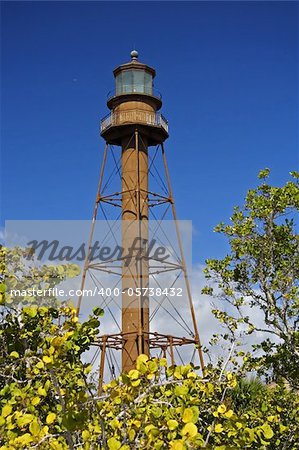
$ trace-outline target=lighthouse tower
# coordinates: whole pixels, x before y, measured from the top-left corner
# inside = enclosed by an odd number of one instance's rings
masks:
[[[161,349],[163,356],[169,355],[172,363],[175,362],[174,348],[192,344],[199,356],[199,361],[202,368],[204,364],[183,249],[176,213],[164,147],[164,143],[168,136],[168,122],[160,111],[162,106],[161,96],[154,88],[154,80],[156,73],[154,69],[138,60],[138,51],[132,50],[130,61],[117,67],[114,71],[115,89],[109,94],[107,103],[110,113],[101,120],[100,132],[102,137],[106,142],[88,245],[91,249],[94,230],[101,202],[119,207],[121,223],[121,245],[123,249],[123,256],[117,261],[119,270],[121,299],[121,315],[119,319],[120,332],[101,336],[97,344],[101,352],[100,365],[100,384],[103,380],[107,349],[121,350],[121,371],[126,372],[134,368],[138,355],[144,353],[150,356],[152,349]],[[175,226],[179,257],[176,263],[163,264],[164,271],[180,271],[183,278],[192,328],[189,334],[181,336],[165,334],[151,328],[151,317],[152,299],[150,293],[152,273],[159,274],[157,257],[149,254],[149,214],[151,209],[162,204],[168,204]],[[115,159],[120,178],[119,190],[104,196],[102,192],[108,151],[119,153]],[[150,182],[152,167],[152,158],[151,153],[154,149],[160,153],[162,163],[157,172],[166,189],[164,193],[152,192]],[[85,285],[87,274],[93,270],[107,270],[108,264],[105,266],[92,263],[87,252],[82,278],[81,289]],[[79,297],[78,304],[79,313],[83,298]]]

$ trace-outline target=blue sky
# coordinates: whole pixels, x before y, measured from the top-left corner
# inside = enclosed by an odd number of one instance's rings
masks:
[[[228,220],[234,205],[242,203],[247,189],[256,185],[256,175],[261,168],[271,167],[273,184],[281,184],[287,179],[289,170],[298,170],[298,2],[89,2],[2,2],[2,172],[3,194],[2,203],[3,219],[87,219],[91,218],[104,142],[98,133],[99,119],[107,113],[106,94],[113,86],[112,70],[119,64],[127,61],[134,45],[139,51],[140,60],[156,68],[157,74],[155,86],[163,95],[163,112],[170,124],[170,135],[166,148],[178,214],[181,219],[192,220],[196,230],[193,249],[194,261],[202,263],[206,257],[222,256],[225,243],[211,231],[220,220]]]

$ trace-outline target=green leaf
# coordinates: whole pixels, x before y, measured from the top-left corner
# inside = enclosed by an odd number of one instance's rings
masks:
[[[25,307],[23,308],[23,312],[27,315],[32,318],[36,317],[38,310],[37,312],[37,307],[31,306],[33,307]]]
[[[100,317],[104,315],[104,310],[101,308],[99,307],[97,307],[93,309],[93,314],[98,317]]]

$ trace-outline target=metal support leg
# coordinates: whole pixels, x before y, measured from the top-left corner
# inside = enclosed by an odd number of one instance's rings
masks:
[[[99,371],[99,379],[98,390],[98,394],[101,395],[102,391],[103,382],[104,374],[104,370],[106,351],[106,347],[107,337],[105,334],[102,338],[103,343],[102,346],[101,351],[101,355]]]
[[[192,298],[190,285],[187,273],[186,265],[180,233],[177,221],[176,211],[173,199],[172,187],[171,186],[168,168],[164,147],[164,143],[161,144],[163,160],[169,193],[176,230],[180,253],[184,276],[187,292],[192,319],[194,330],[195,336],[195,340],[198,344],[198,350],[201,368],[204,372],[204,362],[202,350],[198,330],[195,314]]]
[[[175,363],[174,355],[173,346],[173,337],[171,336],[168,337],[169,343],[170,353],[171,361],[171,365],[174,365]]]
[[[83,270],[82,278],[80,288],[80,296],[78,297],[77,308],[77,316],[79,316],[82,300],[82,296],[83,296],[82,292],[84,288],[87,270],[88,270],[89,257],[92,241],[97,215],[100,198],[100,196],[105,167],[107,155],[108,145],[106,142],[101,168],[99,180],[97,193],[92,221],[91,228],[88,241],[88,247],[86,253]]]

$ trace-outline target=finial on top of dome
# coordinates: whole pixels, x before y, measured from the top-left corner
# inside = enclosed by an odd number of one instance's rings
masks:
[[[138,58],[138,51],[134,50],[131,51],[131,56],[132,60],[137,60]]]

